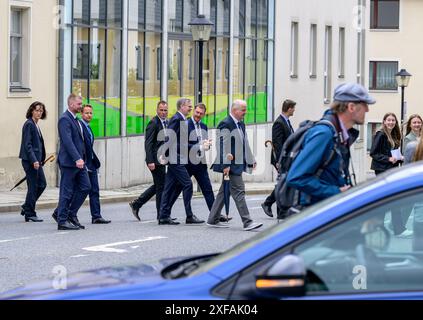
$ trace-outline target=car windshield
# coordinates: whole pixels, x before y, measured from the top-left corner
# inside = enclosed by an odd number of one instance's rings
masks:
[[[305,209],[299,213],[291,216],[278,224],[259,233],[255,236],[236,245],[230,249],[215,257],[205,262],[200,266],[189,274],[189,276],[193,276],[205,272],[230,259],[260,242],[294,225],[298,222],[305,219],[310,216],[317,214],[323,209],[340,204],[338,202],[343,202],[358,194],[362,194],[366,192],[368,187],[383,183],[385,175],[382,175],[374,179],[368,180],[345,192],[331,197]]]

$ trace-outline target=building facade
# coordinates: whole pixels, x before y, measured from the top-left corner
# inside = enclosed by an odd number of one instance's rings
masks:
[[[364,17],[365,0],[345,0],[341,1],[333,0],[287,0],[277,2],[276,6],[275,45],[275,100],[274,108],[276,116],[281,113],[282,103],[287,97],[297,102],[296,110],[292,122],[296,128],[300,122],[307,119],[318,120],[331,103],[334,89],[338,84],[345,82],[356,82],[364,84],[365,39],[364,28]],[[359,126],[361,136],[351,149],[357,180],[362,181],[365,177],[365,154],[363,132],[365,126]]]
[[[256,143],[264,146],[267,122],[272,120],[273,106],[274,0],[90,0],[62,0],[61,4],[63,12],[63,19],[59,42],[60,70],[59,103],[60,111],[66,110],[66,97],[71,92],[78,93],[94,107],[93,130],[97,139],[96,148],[103,165],[100,172],[100,183],[103,188],[125,187],[151,181],[151,177],[144,163],[144,131],[151,118],[155,115],[157,102],[163,99],[169,102],[170,116],[176,112],[176,101],[181,97],[188,97],[195,101],[198,70],[198,51],[190,32],[189,22],[201,12],[214,23],[210,40],[204,44],[203,63],[203,101],[207,106],[207,115],[204,120],[211,129],[227,116],[231,100],[242,98],[248,101],[248,113],[246,118],[253,144],[255,143],[256,130],[264,123],[263,142]],[[258,170],[254,179],[271,179],[270,170]],[[215,154],[209,154],[210,162]]]
[[[401,112],[401,89],[396,85],[395,74],[401,69],[405,69],[412,74],[409,85],[405,90],[405,109],[404,122],[413,114],[419,114],[423,117],[421,92],[420,91],[423,86],[423,62],[419,57],[419,52],[423,52],[423,42],[418,40],[423,27],[423,23],[421,19],[423,11],[423,2],[418,0],[370,0],[366,16],[369,27],[367,31],[367,45],[366,84],[377,101],[376,105],[372,107],[367,118],[366,145],[367,153],[370,150],[373,136],[376,130],[380,127],[384,114],[388,112],[394,112],[400,122]],[[367,173],[372,174],[370,168],[371,158],[367,156]]]
[[[0,5],[0,70],[2,70],[0,80],[0,104],[4,110],[0,119],[0,131],[1,135],[0,144],[1,153],[0,158],[0,187],[12,188],[13,184],[25,175],[18,157],[20,148],[22,126],[26,120],[25,115],[30,104],[37,100],[44,103],[48,112],[47,119],[39,122],[40,127],[44,136],[47,155],[56,153],[57,143],[57,60],[57,49],[58,29],[54,11],[57,5],[57,0],[1,0]],[[50,164],[45,167],[47,181],[49,185],[56,185],[56,166]]]

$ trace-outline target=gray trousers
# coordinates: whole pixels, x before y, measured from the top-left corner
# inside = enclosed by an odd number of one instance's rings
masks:
[[[247,205],[245,199],[245,185],[243,181],[242,176],[234,175],[230,174],[230,192],[242,220],[244,227],[252,222]],[[216,224],[219,220],[221,213],[224,206],[224,195],[223,180],[222,183],[209,215],[207,223],[212,224]]]

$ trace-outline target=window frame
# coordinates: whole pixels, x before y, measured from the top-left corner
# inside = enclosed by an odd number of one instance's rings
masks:
[[[8,25],[8,34],[7,39],[8,43],[7,54],[7,75],[8,97],[28,97],[32,91],[30,87],[31,79],[31,38],[32,16],[32,8],[31,3],[25,4],[11,3],[8,7],[8,14],[9,18]],[[14,39],[19,39],[19,58],[17,70],[13,67],[12,58],[12,48],[16,47],[13,45]],[[15,32],[12,25],[13,21],[13,12],[19,12],[19,24],[20,32]],[[17,71],[18,81],[12,81],[14,71]]]
[[[333,35],[333,27],[330,25],[325,25],[325,31],[324,64],[323,76],[324,84],[324,98],[323,100],[324,104],[329,104],[331,100],[332,82],[332,65]]]
[[[309,77],[313,79],[317,78],[317,25],[316,23],[312,23],[311,25],[310,23],[310,43],[309,68]]]
[[[399,70],[399,61],[393,60],[369,60],[369,86],[369,90],[373,91],[390,92],[396,92],[398,91],[398,87],[399,86],[395,85],[395,89],[394,87],[390,88],[383,88],[377,87],[377,67],[378,63],[395,63],[396,65],[396,70]],[[373,71],[373,75],[371,75],[371,65],[374,64]],[[371,80],[371,76],[373,76],[373,84],[370,80]],[[394,78],[395,82],[396,83],[396,81]]]
[[[297,21],[291,21],[291,38],[290,65],[290,77],[293,78],[298,78],[298,74],[299,44],[299,22]]]
[[[342,79],[345,78],[345,67],[346,47],[346,28],[344,27],[339,27],[339,34],[338,55],[338,78]]]
[[[400,28],[400,21],[401,5],[401,1],[399,0],[371,0],[370,3],[370,30],[399,30]],[[380,2],[394,2],[398,3],[398,26],[388,26],[384,27],[378,26],[379,12],[379,6]]]

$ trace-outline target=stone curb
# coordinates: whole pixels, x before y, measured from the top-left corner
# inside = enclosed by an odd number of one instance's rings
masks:
[[[128,202],[134,199],[139,194],[124,194],[126,195],[106,196],[100,199],[102,204],[109,204],[123,202]],[[0,213],[4,213],[17,212],[21,211],[21,203],[14,203],[12,204],[0,205]],[[57,205],[57,200],[46,200],[44,201],[39,201],[37,204],[37,209],[54,209]],[[246,190],[246,195],[257,195],[270,194],[274,189],[254,189],[252,190]],[[194,193],[193,198],[198,198],[202,197],[202,193]],[[84,201],[84,205],[88,205],[88,200]]]

